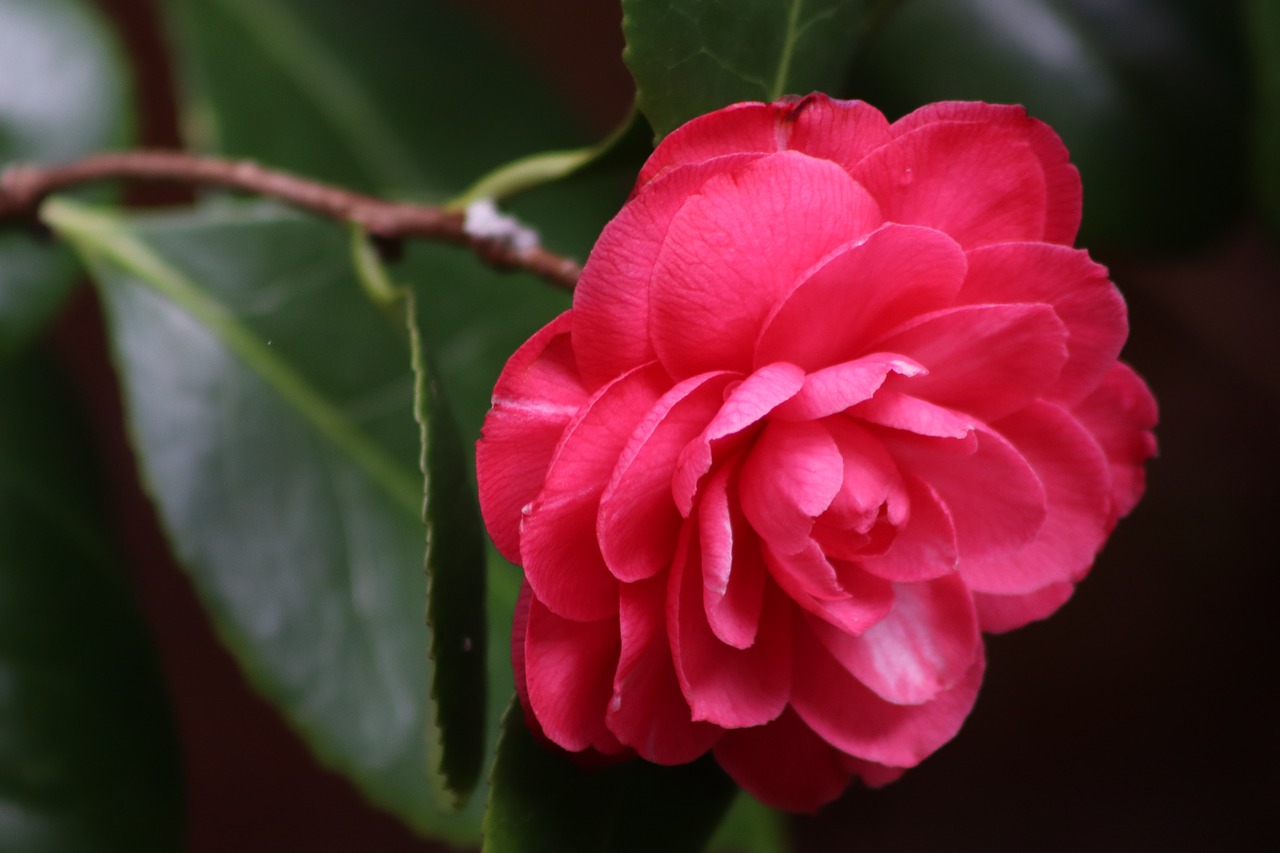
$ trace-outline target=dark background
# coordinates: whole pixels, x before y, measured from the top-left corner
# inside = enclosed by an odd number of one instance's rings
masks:
[[[989,671],[975,711],[955,741],[886,790],[855,789],[817,815],[792,822],[798,850],[820,850],[1267,850],[1280,793],[1273,680],[1280,672],[1267,642],[1276,619],[1277,420],[1280,401],[1280,257],[1262,229],[1244,214],[1208,243],[1176,258],[1102,257],[1130,304],[1132,334],[1125,357],[1147,378],[1161,405],[1160,456],[1150,464],[1148,496],[1118,530],[1073,600],[1051,620],[988,641]],[[419,851],[435,849],[365,803],[345,780],[319,767],[270,706],[253,694],[215,637],[184,575],[173,563],[137,482],[92,295],[82,288],[55,335],[94,421],[112,484],[115,518],[163,664],[182,739],[188,802],[187,851]],[[622,63],[618,4],[612,0],[566,0],[532,5],[514,0],[458,0],[457,6],[495,28],[563,93],[587,126],[601,135],[626,113],[633,85]],[[96,0],[119,27],[141,91],[138,121],[143,145],[178,147],[174,84],[166,45],[148,0]],[[181,192],[131,190],[133,204],[183,200]]]

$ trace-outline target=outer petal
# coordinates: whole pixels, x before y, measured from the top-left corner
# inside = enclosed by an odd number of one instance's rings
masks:
[[[546,471],[566,427],[589,397],[578,374],[569,344],[570,312],[565,312],[529,339],[508,361],[496,384],[492,407],[485,420],[481,438],[477,444],[477,469],[481,510],[487,528],[498,550],[511,562],[519,563],[519,528],[523,508],[533,501],[543,486]]]
[[[873,351],[867,344],[915,316],[948,306],[964,282],[966,267],[964,253],[949,236],[931,229],[888,223],[863,239],[841,246],[804,274],[769,318],[756,345],[756,364],[787,360],[810,371],[856,358]]]
[[[654,364],[623,376],[597,393],[568,427],[546,475],[544,488],[527,512],[521,531],[521,556],[527,580],[540,601],[556,613],[568,619],[597,620],[617,613],[617,582],[606,567],[595,535],[600,496],[632,432],[665,390],[666,379],[660,367]]]
[[[671,564],[681,520],[671,495],[671,478],[677,457],[685,445],[702,431],[723,403],[723,390],[733,375],[720,373],[691,378],[667,392],[650,411],[632,435],[601,498],[597,525],[598,539],[605,562],[615,577],[626,582],[647,578]]]
[[[887,616],[860,636],[848,635],[819,620],[811,620],[810,625],[829,651],[851,675],[883,699],[898,705],[921,705],[961,681],[981,651],[981,642],[975,610],[968,590],[957,575],[949,575],[932,581],[912,584],[896,584],[894,606]]]
[[[965,102],[951,101],[927,105],[900,119],[892,125],[890,132],[896,136],[905,134],[919,127],[938,122],[979,122],[999,125],[1023,134],[1030,148],[1039,161],[1044,173],[1045,189],[1045,229],[1043,235],[1035,238],[1049,242],[1071,245],[1080,226],[1082,210],[1082,191],[1078,170],[1070,163],[1067,149],[1055,132],[1046,124],[1027,116],[1024,107],[1013,105],[997,105],[981,102]]]
[[[1043,619],[1055,612],[1070,598],[1076,586],[1069,581],[1051,584],[1034,592],[1018,595],[998,595],[983,593],[973,593],[974,600],[981,628],[984,632],[1001,633],[1020,628],[1031,622]]]
[[[852,776],[840,753],[812,731],[792,710],[788,709],[776,720],[764,726],[727,732],[714,749],[719,764],[738,784],[767,805],[790,811],[812,812],[841,794]]]
[[[879,111],[864,102],[835,100],[816,93],[802,98],[774,103],[739,103],[694,119],[667,135],[643,167],[637,182],[637,192],[655,178],[674,168],[737,152],[771,152],[792,149],[823,159],[832,160],[848,168],[889,138],[889,123]]]
[[[969,273],[958,299],[960,303],[1042,302],[1051,305],[1067,330],[1068,358],[1057,381],[1046,391],[1050,396],[1069,403],[1078,400],[1094,387],[1115,361],[1128,333],[1125,304],[1109,278],[1106,268],[1093,262],[1084,251],[1045,243],[1010,243],[983,247],[969,253]]]
[[[984,669],[984,656],[980,654],[955,686],[937,695],[933,700],[920,705],[896,705],[882,699],[846,671],[809,630],[799,629],[796,638],[796,666],[792,705],[801,717],[818,735],[838,749],[861,759],[894,767],[913,767],[952,738],[973,706]]]
[[[998,242],[1042,240],[1046,233],[1048,201],[1046,176],[1040,160],[1023,130],[982,122],[944,121],[927,123],[899,135],[858,163],[851,174],[877,198],[886,221],[925,226],[943,231],[966,248]]]
[[[682,546],[674,564],[668,588],[667,612],[669,637],[677,675],[694,720],[704,720],[726,728],[757,726],[776,718],[787,704],[791,683],[791,605],[776,588],[766,587],[756,642],[747,649],[738,649],[720,642],[708,624],[703,604],[703,585],[696,520],[692,518],[686,522]]]
[[[890,378],[885,386],[990,421],[1020,408],[1036,398],[1057,380],[1067,359],[1067,331],[1051,307],[1043,304],[989,304],[955,307],[919,317],[876,343],[874,348],[902,354],[924,366],[929,373],[916,376]]]
[[[1025,594],[1057,582],[1078,580],[1087,571],[1110,529],[1110,475],[1102,452],[1088,433],[1069,415],[1051,403],[1037,403],[997,424],[999,430],[1032,466],[1045,489],[1048,515],[1035,540],[1016,552],[963,560],[959,569],[964,580],[975,591],[1002,594]]]
[[[670,765],[686,763],[705,753],[721,735],[722,729],[705,722],[695,722],[676,677],[666,630],[666,577],[622,585],[620,599],[621,655],[613,682],[613,691],[605,723],[622,743],[632,747],[643,758],[654,763]]]
[[[1131,511],[1145,489],[1144,463],[1156,453],[1156,439],[1151,431],[1158,419],[1156,401],[1143,381],[1128,365],[1121,362],[1114,365],[1096,389],[1071,410],[1082,425],[1089,430],[1103,450],[1111,467],[1113,510],[1111,524]]]
[[[784,152],[763,157],[709,179],[671,220],[652,277],[649,333],[659,359],[676,379],[716,369],[751,371],[755,341],[767,316],[810,266],[836,247],[864,235],[881,223],[879,211],[871,197],[837,165],[792,152]]]
[[[530,597],[524,647],[523,672],[530,706],[546,737],[562,747],[574,753],[591,747],[607,753],[620,751],[621,747],[605,726],[605,714],[612,692],[612,680],[619,653],[618,620],[614,618],[593,622],[580,622],[563,619],[545,607],[534,597]]]
[[[573,348],[586,385],[592,390],[624,373],[655,358],[648,330],[650,306],[650,280],[671,219],[682,205],[713,176],[736,169],[762,155],[754,154],[734,154],[717,161],[677,170],[655,181],[623,207],[603,230],[588,259],[574,293]]]

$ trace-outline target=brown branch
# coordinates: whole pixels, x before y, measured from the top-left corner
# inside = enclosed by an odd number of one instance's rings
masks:
[[[469,248],[485,263],[496,268],[525,270],[559,287],[573,288],[581,271],[576,262],[538,247],[518,248],[510,241],[467,232],[464,214],[430,206],[386,201],[284,172],[267,169],[253,162],[201,156],[175,151],[139,150],[95,155],[70,163],[45,167],[30,165],[13,165],[0,173],[0,218],[35,218],[38,205],[49,195],[60,190],[105,179],[134,179],[220,187],[271,197],[331,219],[356,224],[373,237],[384,241],[411,238],[456,244]]]

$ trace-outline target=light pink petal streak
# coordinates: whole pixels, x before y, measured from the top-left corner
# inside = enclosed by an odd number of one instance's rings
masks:
[[[664,392],[667,381],[660,367],[654,364],[625,375],[601,390],[570,424],[546,474],[545,487],[527,512],[521,531],[521,556],[526,578],[541,603],[567,619],[596,620],[617,614],[617,582],[606,566],[595,537],[600,496],[631,434]]]
[[[569,341],[570,313],[566,312],[535,334],[511,356],[497,382],[493,397],[493,405],[485,420],[481,439],[477,444],[477,474],[486,487],[479,491],[483,520],[498,550],[507,560],[519,564],[519,528],[523,509],[542,489],[546,471],[566,426],[589,398],[578,375]]]
[[[827,649],[851,675],[883,699],[897,705],[921,705],[961,681],[982,649],[976,614],[969,592],[958,576],[949,575],[935,580],[912,584],[896,584],[894,606],[887,616],[860,636],[855,637],[839,631],[821,620],[811,619],[809,624]]]
[[[704,429],[723,403],[723,391],[732,376],[720,373],[691,378],[669,390],[644,418],[626,445],[600,500],[597,530],[602,555],[613,576],[626,583],[650,577],[670,564],[682,520],[671,495],[671,474],[680,451]]]
[[[804,721],[821,737],[837,749],[864,760],[894,767],[913,767],[954,736],[973,706],[984,669],[984,657],[980,651],[968,670],[953,687],[940,693],[931,701],[918,705],[897,705],[884,700],[846,671],[811,632],[802,628],[797,631],[795,671],[792,705]]]
[[[789,151],[763,157],[709,179],[698,194],[691,196],[670,221],[654,270],[650,289],[649,334],[660,361],[676,379],[720,369],[750,372],[754,345],[767,316],[817,258],[875,228],[881,221],[876,202],[837,165]]]
[[[961,248],[947,235],[930,229],[889,223],[864,238],[841,246],[802,275],[769,318],[756,345],[755,364],[788,361],[811,371],[874,352],[868,345],[912,317],[948,306],[961,287],[967,265]]]

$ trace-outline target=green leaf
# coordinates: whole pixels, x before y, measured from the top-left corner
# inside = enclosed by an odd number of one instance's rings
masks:
[[[17,162],[59,162],[122,143],[129,125],[130,106],[126,92],[126,75],[115,44],[93,8],[79,0],[0,0],[0,169]],[[70,253],[37,238],[14,223],[0,229],[0,362],[19,349],[46,325],[71,290],[77,268]]]
[[[422,447],[420,466],[426,480],[424,519],[427,531],[427,619],[431,634],[433,722],[438,735],[434,762],[444,788],[463,804],[480,778],[485,756],[486,722],[486,539],[471,481],[467,458],[425,348],[413,291],[392,283],[371,242],[357,230],[353,233],[356,268],[374,299],[392,312],[407,331],[414,377],[414,413],[419,425]]]
[[[178,28],[187,93],[186,114],[189,141],[198,147],[246,157],[357,188],[444,200],[457,194],[481,174],[532,151],[571,147],[583,141],[564,110],[528,70],[520,66],[495,40],[485,38],[443,2],[352,3],[348,0],[182,0],[171,5]]]
[[[762,804],[744,791],[740,791],[708,846],[713,853],[785,853],[791,849],[787,838],[785,817],[777,811]]]
[[[255,685],[294,725],[323,762],[352,778],[368,797],[423,833],[460,841],[474,841],[480,806],[452,815],[435,808],[427,754],[430,667],[426,652],[420,441],[413,419],[413,380],[402,332],[367,298],[353,269],[343,228],[268,206],[222,205],[179,215],[128,218],[56,200],[45,205],[44,220],[81,253],[97,279],[141,469],[179,559],[189,572],[219,633]]]
[[[135,608],[102,519],[106,507],[92,477],[94,462],[85,452],[88,443],[59,376],[48,361],[29,351],[0,368],[0,850],[30,853],[77,851],[173,851],[181,845],[181,780],[176,739],[150,639]]]
[[[669,853],[703,850],[737,789],[709,755],[690,764],[666,768],[636,760],[593,771],[583,771],[568,758],[542,744],[528,731],[520,705],[514,702],[505,717],[485,823],[485,853],[614,853],[662,851]]]
[[[1254,62],[1254,89],[1257,107],[1257,117],[1255,129],[1255,158],[1257,178],[1254,184],[1259,202],[1275,233],[1280,235],[1280,6],[1271,0],[1249,0],[1245,7],[1246,30],[1250,38]]]
[[[660,138],[694,116],[740,101],[773,101],[789,94],[802,95],[814,90],[831,91],[843,81],[862,23],[876,4],[871,0],[622,0],[626,46],[623,56],[637,82],[637,104]]]
[[[1024,104],[1032,115],[1048,122],[1064,139],[1083,178],[1085,198],[1081,243],[1091,247],[1158,248],[1182,246],[1207,236],[1238,210],[1243,200],[1245,85],[1240,64],[1236,4],[1181,0],[928,0],[906,2],[867,42],[855,61],[850,94],[874,103],[893,118],[931,101],[962,99]]]

